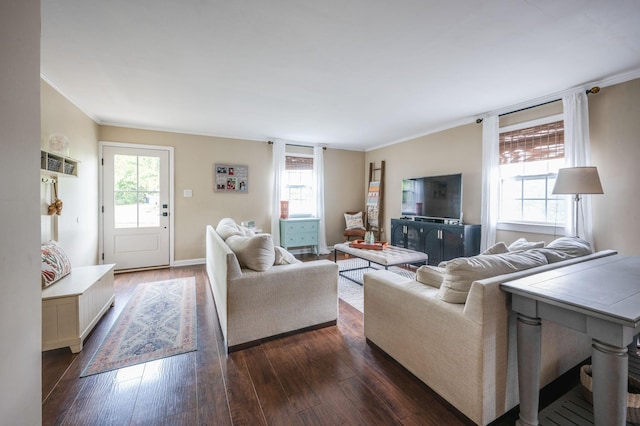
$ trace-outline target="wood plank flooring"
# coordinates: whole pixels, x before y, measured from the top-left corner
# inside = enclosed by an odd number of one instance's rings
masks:
[[[340,301],[337,325],[284,337],[227,355],[224,351],[224,345],[204,265],[118,274],[115,279],[116,297],[115,306],[106,314],[86,341],[82,353],[72,355],[67,348],[43,352],[43,425],[50,425],[376,425],[466,425],[472,423],[406,370],[379,350],[367,344],[363,335],[363,315],[353,307]],[[197,286],[198,351],[183,354],[84,378],[78,378],[138,284],[146,282],[195,275]],[[507,413],[495,425],[509,425],[514,423],[517,413]]]

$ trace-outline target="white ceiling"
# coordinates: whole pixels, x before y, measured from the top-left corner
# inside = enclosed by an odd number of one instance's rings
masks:
[[[585,0],[270,0],[42,0],[42,77],[96,121],[105,124],[255,140],[283,139],[332,147],[365,150],[437,131],[470,121],[484,113],[526,103],[597,82],[618,81],[640,76],[640,0],[589,1]]]

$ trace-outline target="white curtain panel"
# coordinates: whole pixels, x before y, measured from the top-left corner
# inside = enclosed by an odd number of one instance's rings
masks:
[[[565,135],[565,167],[572,167],[591,166],[588,102],[587,96],[584,90],[564,96],[562,100],[563,104]],[[582,195],[578,234],[593,246],[592,221],[592,210],[591,195]],[[565,235],[573,236],[574,230],[575,204],[573,196],[567,195],[567,204]]]
[[[272,216],[271,223],[271,234],[274,245],[279,246],[280,244],[280,211],[281,189],[281,181],[283,172],[285,168],[286,154],[286,145],[284,141],[278,140],[273,141],[272,156],[273,180]]]
[[[496,115],[492,115],[483,119],[482,176],[481,237],[481,252],[494,244],[496,239],[496,234],[497,220],[499,212],[499,117]]]
[[[329,254],[330,252],[327,247],[326,234],[325,214],[324,191],[324,164],[323,155],[324,151],[322,147],[314,146],[314,158],[313,165],[314,181],[316,188],[316,215],[319,219],[318,248],[319,254]]]

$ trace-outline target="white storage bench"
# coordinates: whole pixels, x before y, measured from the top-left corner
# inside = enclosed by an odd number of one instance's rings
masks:
[[[115,297],[114,288],[114,270],[115,264],[85,266],[73,268],[72,272],[54,284],[42,290],[42,351],[68,346],[74,354],[82,350],[84,340],[107,310],[113,305]]]

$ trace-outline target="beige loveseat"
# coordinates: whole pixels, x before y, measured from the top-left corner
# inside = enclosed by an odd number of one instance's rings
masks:
[[[409,279],[389,271],[370,272],[364,275],[364,330],[367,341],[381,349],[401,364],[446,400],[477,424],[486,425],[518,404],[515,316],[510,310],[510,298],[499,288],[502,282],[556,268],[614,254],[612,250],[595,253],[574,253],[555,252],[551,248],[547,248],[458,259],[450,262],[443,268],[423,267],[415,276],[428,284]],[[550,322],[543,322],[542,339],[541,386],[545,385],[590,356],[590,340],[586,336]],[[571,239],[564,238],[557,246],[571,245]],[[489,278],[491,267],[501,275]],[[474,272],[484,279],[473,279]]]
[[[328,260],[300,262],[280,247],[274,247],[269,234],[254,235],[230,219],[225,217],[214,230],[210,225],[206,227],[206,268],[227,350],[232,351],[258,344],[265,338],[303,329],[332,325],[337,322],[337,293],[338,265]]]

